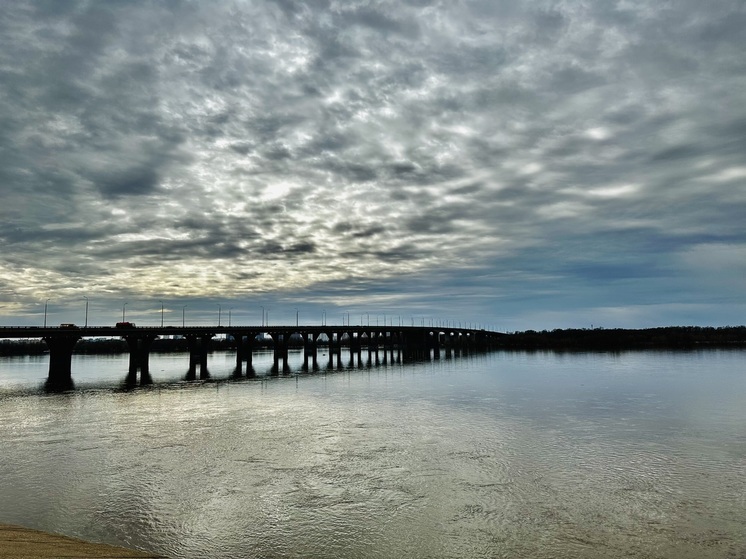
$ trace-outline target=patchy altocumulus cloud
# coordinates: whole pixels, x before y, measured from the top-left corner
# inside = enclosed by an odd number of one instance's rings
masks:
[[[327,307],[368,313],[481,321],[502,329],[599,324],[633,326],[654,324],[742,322],[746,286],[743,265],[732,262],[746,251],[746,40],[743,2],[703,3],[498,1],[333,2],[329,1],[103,2],[99,1],[8,2],[0,16],[0,298],[4,323],[34,323],[46,298],[55,301],[58,318],[78,307],[83,295],[97,300],[97,312],[108,321],[124,299],[147,314],[163,299],[173,308],[213,309],[217,301],[244,309],[268,302],[281,314],[299,306],[315,315]]]

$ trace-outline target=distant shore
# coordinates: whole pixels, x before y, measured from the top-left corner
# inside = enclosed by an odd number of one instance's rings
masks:
[[[510,333],[500,338],[497,346],[501,349],[574,351],[585,350],[608,350],[677,349],[736,348],[746,347],[746,326],[704,327],[688,326],[641,329],[606,329],[602,328],[584,329],[557,329],[550,331],[528,331]]]
[[[163,556],[106,544],[93,543],[75,538],[45,532],[14,525],[0,524],[0,559],[20,558],[35,559],[47,559],[63,557],[73,558],[164,559]]]

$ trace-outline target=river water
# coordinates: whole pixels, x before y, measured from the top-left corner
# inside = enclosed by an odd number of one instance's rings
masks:
[[[127,356],[74,356],[75,391],[58,394],[43,393],[47,357],[0,359],[0,521],[156,552],[175,558],[494,558],[744,558],[746,551],[746,351],[700,351],[555,354],[507,352],[329,370],[298,372],[301,355],[291,353],[291,373],[270,376],[271,355],[259,353],[254,359],[257,378],[230,380],[236,354],[212,353],[209,380],[186,382],[187,355],[153,355],[151,362],[152,386],[124,389]]]

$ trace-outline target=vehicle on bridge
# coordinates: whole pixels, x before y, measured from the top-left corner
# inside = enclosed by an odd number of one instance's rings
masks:
[[[59,327],[65,329],[77,329],[79,328],[76,324],[72,323],[61,323]]]
[[[117,328],[131,328],[136,326],[136,324],[132,322],[125,321],[123,322],[117,322],[116,325]]]

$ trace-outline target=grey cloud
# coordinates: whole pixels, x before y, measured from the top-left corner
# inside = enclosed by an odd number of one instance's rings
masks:
[[[153,169],[149,168],[134,168],[132,169],[126,169],[121,172],[110,172],[102,173],[98,176],[93,178],[94,183],[104,196],[110,197],[114,197],[126,195],[142,195],[152,193],[157,187],[159,183],[159,177]]]
[[[435,304],[427,296],[474,301],[473,312],[499,314],[503,305],[518,316],[540,301],[570,317],[575,306],[645,305],[664,295],[675,300],[673,285],[695,298],[705,291],[675,263],[682,253],[710,244],[743,247],[743,153],[746,146],[743,15],[739,2],[687,3],[680,9],[650,4],[592,2],[578,5],[480,1],[465,4],[427,1],[348,3],[293,1],[237,3],[219,1],[209,3],[112,3],[64,2],[10,3],[0,17],[0,194],[1,282],[34,283],[17,279],[24,260],[68,286],[103,285],[112,274],[135,285],[127,270],[137,267],[142,278],[165,264],[189,276],[168,281],[173,293],[192,288],[208,272],[215,290],[285,289],[284,278],[303,294],[397,297],[416,310]],[[29,289],[29,299],[47,289],[40,283]]]

